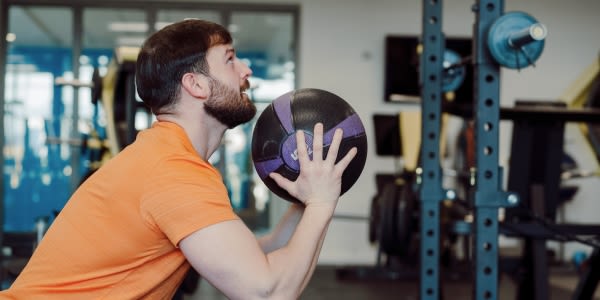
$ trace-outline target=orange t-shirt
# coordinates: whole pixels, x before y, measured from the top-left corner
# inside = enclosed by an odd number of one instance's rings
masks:
[[[0,293],[0,298],[25,299],[171,299],[190,266],[177,246],[182,239],[193,232],[215,223],[238,218],[233,211],[221,176],[215,168],[199,157],[183,129],[174,123],[156,122],[151,128],[141,132],[135,141],[86,180],[73,195],[49,229],[24,270],[9,289]]]

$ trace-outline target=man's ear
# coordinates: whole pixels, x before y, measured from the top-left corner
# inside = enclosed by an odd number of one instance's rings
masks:
[[[205,99],[210,95],[208,82],[204,76],[197,74],[191,73],[187,73],[183,75],[181,84],[184,90],[193,97]]]

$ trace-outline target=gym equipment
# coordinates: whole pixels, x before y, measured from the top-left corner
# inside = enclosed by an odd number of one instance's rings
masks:
[[[593,85],[590,90],[586,103],[586,107],[592,109],[600,109],[600,73],[595,76]],[[600,162],[600,125],[596,124],[591,124],[587,124],[587,136],[590,144],[594,150],[597,158]],[[599,65],[600,63],[600,57],[599,59]]]
[[[421,145],[421,129],[413,125],[421,123],[421,111],[404,111],[394,115],[383,115],[377,114],[373,116],[377,150],[378,155],[402,157],[402,172],[390,174],[376,174],[377,193],[371,202],[371,212],[369,220],[369,241],[373,244],[378,243],[377,267],[384,265],[389,268],[390,258],[405,265],[414,265],[418,254],[419,224],[419,199],[416,190],[418,186],[417,180],[422,180],[422,170],[418,167],[419,155],[419,149]],[[464,214],[456,213],[460,209],[451,202],[445,202],[444,209],[441,213],[444,228],[448,229],[442,239],[446,250],[454,244],[452,234],[462,234],[454,230],[457,221],[464,220]],[[441,121],[441,139],[444,139],[445,126],[445,114]],[[446,142],[441,141],[440,156],[444,156]],[[455,171],[449,171],[449,176],[466,176]],[[384,264],[381,263],[382,253],[387,260]],[[388,271],[397,271],[395,268]]]
[[[378,229],[378,239],[381,252],[394,256],[405,257],[411,253],[411,251],[416,249],[414,241],[416,237],[415,231],[418,226],[418,220],[416,214],[416,206],[418,200],[414,192],[414,173],[405,173],[397,178],[393,181],[385,184],[378,198],[379,207],[380,211],[379,216],[379,224],[375,225]]]
[[[327,152],[336,128],[343,128],[343,139],[339,148],[337,160],[341,159],[348,151],[354,147],[358,148],[358,153],[349,165],[342,176],[342,182],[341,195],[349,190],[358,179],[365,165],[367,153],[367,140],[365,130],[360,118],[351,106],[342,98],[328,91],[310,88],[290,91],[278,97],[263,111],[257,120],[253,133],[251,146],[253,163],[260,178],[270,190],[278,196],[291,202],[300,202],[276,184],[268,175],[272,172],[276,172],[291,180],[295,180],[301,171],[297,157],[297,149],[295,133],[298,129],[304,131],[309,154],[312,152],[312,140],[314,125],[318,122],[322,122],[324,126],[324,156]]]
[[[503,15],[495,21],[488,32],[487,47],[497,63],[505,67],[513,69],[521,69],[533,65],[540,57],[544,48],[545,40],[547,33],[546,27],[528,14],[523,12],[510,12]],[[466,76],[466,64],[472,62],[472,57],[461,58],[460,54],[450,49],[444,49],[443,54],[442,92],[456,91],[462,84]]]
[[[509,12],[498,18],[492,25],[487,36],[487,45],[488,49],[498,64],[511,69],[520,69],[533,65],[540,57],[544,48],[547,31],[546,27],[529,14],[522,12]],[[466,75],[465,63],[471,61],[471,58],[462,59],[458,53],[449,49],[445,49],[443,53],[443,63],[442,86],[443,92],[447,92],[457,90],[463,82]]]
[[[442,88],[443,92],[448,92],[457,90],[462,84],[466,76],[466,69],[465,64],[461,63],[461,59],[460,55],[456,52],[449,49],[445,49],[443,57],[444,57],[443,66]]]
[[[440,285],[441,278],[440,273],[440,203],[445,198],[442,186],[440,159],[440,141],[442,90],[443,67],[441,62],[444,53],[442,27],[442,8],[441,1],[429,1],[423,0],[422,32],[423,50],[421,57],[422,104],[422,123],[420,161],[421,172],[418,193],[420,202],[420,244],[419,263],[420,267],[419,280],[419,299],[441,300]]]
[[[516,207],[506,210],[506,224],[501,228],[504,234],[517,236],[523,239],[524,248],[522,256],[518,258],[519,271],[512,274],[522,274],[516,279],[517,287],[517,299],[549,299],[549,260],[546,245],[547,240],[564,240],[565,237],[590,235],[597,236],[600,231],[600,224],[555,224],[558,208],[565,201],[560,198],[562,193],[561,182],[563,174],[564,156],[564,130],[567,122],[600,123],[600,111],[577,109],[567,109],[566,104],[562,102],[549,102],[516,100],[514,108],[503,108],[500,113],[500,118],[513,120],[513,129],[510,166],[508,180],[508,188],[518,193],[525,200]]]
[[[133,142],[137,133],[135,125],[135,117],[138,110],[144,109],[150,115],[149,110],[145,107],[143,103],[136,100],[135,87],[135,63],[140,49],[137,47],[119,47],[115,49],[114,58],[111,62],[108,68],[107,73],[103,78],[102,85],[101,99],[107,121],[106,131],[110,156],[114,156],[121,151],[124,147]]]
[[[470,58],[462,59],[459,53],[451,49],[445,49],[443,53],[443,59],[442,66],[443,70],[442,75],[442,92],[451,92],[457,90],[463,83],[467,73],[465,65],[470,62]],[[422,56],[423,48],[423,44],[420,44],[417,48],[417,52]],[[430,56],[429,59],[434,62],[438,59],[435,59]],[[423,74],[423,70],[421,68],[420,73]]]
[[[536,60],[540,57],[544,47],[544,40],[547,34],[547,28],[542,24],[538,23],[536,19],[529,15],[523,12],[509,12],[498,18],[492,25],[489,31],[487,43],[490,52],[496,61],[502,66],[513,69],[520,69],[534,64]]]
[[[488,49],[498,64],[511,69],[519,69],[527,67],[534,64],[539,58],[543,50],[547,33],[546,27],[531,16],[523,12],[510,12],[503,15],[494,22],[488,33],[487,45]],[[461,58],[460,54],[450,49],[445,49],[443,52],[442,92],[448,92],[455,91],[461,86],[465,79],[467,71],[465,65],[472,62],[472,57]]]
[[[503,0],[482,1],[478,0],[474,5],[475,21],[473,29],[473,53],[469,61],[473,62],[473,112],[475,140],[475,158],[473,200],[472,206],[474,219],[471,228],[475,279],[473,293],[474,299],[498,299],[498,235],[499,231],[498,208],[514,206],[519,202],[519,196],[501,190],[503,169],[498,165],[499,123],[499,96],[500,66],[519,68],[532,65],[541,53],[546,32],[544,27],[524,13],[510,13],[503,15]],[[423,52],[421,56],[422,108],[422,146],[420,154],[422,173],[419,177],[420,222],[420,299],[440,299],[440,259],[441,213],[440,204],[449,192],[443,190],[440,161],[440,127],[444,71],[443,60],[445,41],[442,31],[442,1],[423,1],[422,35]]]
[[[594,297],[597,287],[600,282],[600,249],[595,248],[592,253],[590,258],[587,261],[587,267],[583,269],[583,273],[574,293],[573,299],[591,299]]]
[[[416,35],[387,35],[385,39],[385,54],[384,93],[385,101],[401,103],[411,103],[420,101],[420,91],[419,74],[421,65],[419,61],[423,51],[423,45],[422,38]],[[471,39],[464,37],[448,37],[445,41],[446,52],[442,58],[445,71],[443,75],[443,92],[452,92],[452,99],[465,102],[472,100],[472,74],[468,59],[472,51]]]

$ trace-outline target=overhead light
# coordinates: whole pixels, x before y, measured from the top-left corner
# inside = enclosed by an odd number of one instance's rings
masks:
[[[114,32],[147,32],[148,30],[148,24],[144,22],[112,22],[108,24],[108,30]]]
[[[7,33],[6,37],[6,41],[10,43],[15,41],[16,39],[16,34],[12,33]]]
[[[167,26],[168,25],[172,24],[174,22],[156,22],[155,25],[155,30],[157,30],[157,31]]]
[[[239,27],[237,24],[230,24],[228,27],[228,31],[230,31],[232,33],[236,33],[238,32],[240,28]]]
[[[116,38],[116,44],[119,46],[134,46],[138,47],[142,45],[145,41],[145,37],[143,36],[133,37],[125,36],[121,36]]]
[[[10,63],[6,66],[8,73],[14,72],[12,73],[33,73],[38,71],[38,67],[36,65],[24,63],[14,64],[15,63]]]

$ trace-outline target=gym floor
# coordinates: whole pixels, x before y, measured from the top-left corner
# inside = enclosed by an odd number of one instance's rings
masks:
[[[321,300],[343,299],[348,300],[383,299],[414,300],[418,299],[419,282],[415,280],[360,280],[354,279],[340,280],[337,275],[340,269],[332,266],[318,266],[310,283],[300,299]],[[577,279],[575,275],[562,272],[554,272],[550,279],[551,287],[549,300],[558,300],[571,299],[573,290],[577,283]],[[468,280],[453,280],[442,285],[444,299],[472,299],[472,283]],[[184,300],[223,300],[228,299],[206,281],[201,281],[199,287],[193,295],[185,295]],[[501,276],[499,286],[499,300],[515,300],[516,285],[506,276]],[[597,289],[594,300],[600,299],[600,293]]]

